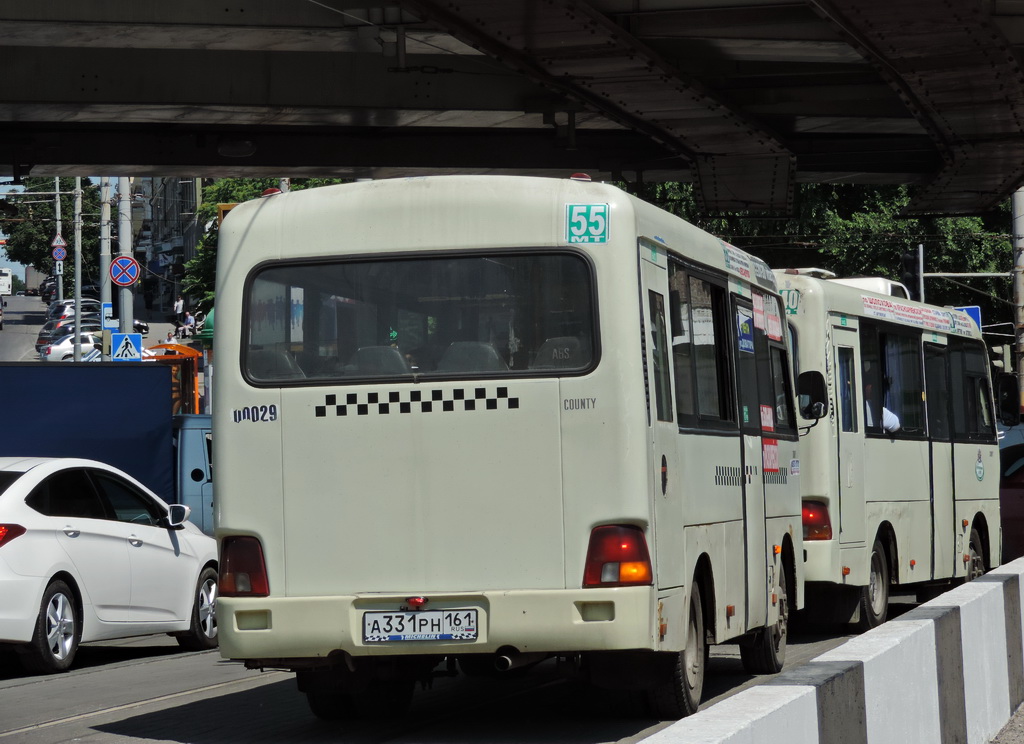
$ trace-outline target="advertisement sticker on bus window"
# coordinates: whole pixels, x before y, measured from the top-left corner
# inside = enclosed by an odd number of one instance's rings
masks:
[[[763,330],[765,327],[764,302],[764,296],[758,292],[754,292],[752,297],[754,313],[754,328]]]
[[[772,296],[766,296],[764,299],[764,305],[766,321],[766,333],[771,340],[782,341],[782,325],[781,316],[776,298]]]
[[[744,308],[737,308],[736,312],[738,348],[741,352],[754,353],[754,333],[752,313]]]
[[[570,244],[603,244],[609,241],[609,204],[566,204],[566,241]]]

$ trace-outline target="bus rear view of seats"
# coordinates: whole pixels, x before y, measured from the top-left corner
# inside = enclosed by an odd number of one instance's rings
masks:
[[[441,673],[493,674],[556,657],[595,684],[639,689],[654,716],[675,719],[698,709],[710,644],[737,643],[748,671],[774,673],[784,665],[789,614],[803,604],[798,437],[784,316],[774,277],[761,261],[614,187],[577,180],[454,176],[355,183],[276,195],[238,206],[226,217],[219,236],[218,315],[227,332],[216,337],[217,523],[222,552],[221,652],[250,666],[293,670],[314,714],[327,719],[394,711],[408,704],[416,682]],[[255,365],[275,353],[275,365]]]

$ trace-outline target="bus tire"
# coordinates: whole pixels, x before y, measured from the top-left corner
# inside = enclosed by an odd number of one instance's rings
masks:
[[[889,587],[890,575],[887,555],[881,541],[876,538],[871,551],[869,570],[869,583],[862,588],[859,606],[859,612],[858,629],[866,631],[880,625],[886,621],[889,599]]]
[[[695,583],[691,592],[687,622],[688,628],[686,648],[677,653],[669,654],[671,662],[660,666],[653,686],[645,691],[648,711],[653,716],[661,720],[676,720],[696,713],[700,703],[706,670],[709,650],[705,633],[700,584]]]
[[[780,672],[784,666],[789,624],[789,607],[787,587],[788,566],[783,565],[779,575],[778,597],[779,607],[778,619],[772,626],[756,630],[753,634],[753,642],[741,644],[740,649],[741,660],[746,671],[752,674],[774,674]]]
[[[982,541],[979,532],[972,527],[969,539],[969,559],[967,570],[966,581],[971,581],[980,577],[985,573],[985,566],[984,553]]]

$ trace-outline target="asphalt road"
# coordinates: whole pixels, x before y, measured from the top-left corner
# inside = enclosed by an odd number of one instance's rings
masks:
[[[241,744],[249,742],[335,742],[342,737],[349,744],[450,744],[457,742],[497,744],[528,741],[538,744],[634,744],[670,724],[643,717],[637,698],[621,692],[594,689],[562,676],[552,661],[498,678],[438,678],[428,690],[417,690],[410,715],[380,720],[325,723],[312,716],[290,673],[246,671],[240,664],[222,659],[216,652],[182,653],[166,635],[84,645],[73,669],[65,675],[31,676],[21,673],[12,654],[0,654],[0,744],[53,744],[72,741],[99,744],[134,742],[188,742],[194,744]],[[704,707],[770,677],[752,677],[744,672],[735,646],[714,648],[706,682]],[[787,667],[795,666],[843,642],[845,635],[796,636],[789,648]]]

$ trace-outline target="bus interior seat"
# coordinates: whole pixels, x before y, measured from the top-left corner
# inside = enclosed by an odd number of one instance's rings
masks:
[[[491,344],[482,342],[468,341],[457,341],[451,343],[437,365],[437,370],[443,372],[489,372],[508,371],[508,366]]]
[[[273,349],[250,349],[247,357],[248,369],[251,376],[256,379],[269,380],[292,379],[304,378],[305,374],[294,359],[284,351]]]
[[[398,349],[390,346],[369,346],[359,348],[351,357],[346,369],[356,374],[360,373],[381,375],[394,374],[406,374],[410,372],[409,367],[401,353]]]
[[[578,368],[586,366],[590,361],[590,356],[589,352],[579,338],[574,336],[560,336],[546,339],[538,350],[529,368],[534,369],[545,369]]]

